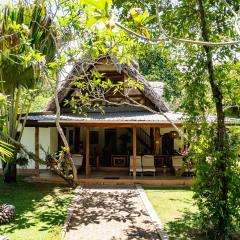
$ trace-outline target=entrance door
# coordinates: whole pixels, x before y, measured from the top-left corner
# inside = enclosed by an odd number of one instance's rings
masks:
[[[165,155],[170,155],[174,153],[174,140],[171,135],[170,133],[167,133],[163,135],[162,140],[162,153]]]
[[[116,129],[105,129],[105,142],[103,152],[103,159],[102,164],[105,166],[111,166],[111,158],[112,154],[116,153],[116,146],[117,136]]]

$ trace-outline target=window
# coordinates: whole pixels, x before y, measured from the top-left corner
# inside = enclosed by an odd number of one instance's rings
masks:
[[[98,144],[99,140],[99,136],[98,131],[90,131],[90,144]]]

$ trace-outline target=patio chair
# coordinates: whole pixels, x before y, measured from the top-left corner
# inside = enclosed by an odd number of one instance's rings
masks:
[[[155,176],[156,170],[154,163],[154,156],[152,155],[143,155],[142,160],[143,175],[145,173],[153,173],[154,177]]]
[[[79,154],[73,154],[72,156],[73,162],[77,170],[78,170],[82,167],[83,159],[83,155]]]
[[[184,165],[183,157],[181,156],[172,156],[172,165],[174,169],[175,173],[176,176],[180,176],[185,172],[186,168]]]
[[[136,173],[140,173],[142,177],[142,157],[140,156],[136,156]],[[133,156],[130,156],[130,167],[129,172],[130,170],[130,175],[133,174]]]

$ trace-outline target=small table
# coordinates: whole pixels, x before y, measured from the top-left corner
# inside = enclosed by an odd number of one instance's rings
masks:
[[[163,175],[166,175],[169,170],[169,167],[165,165],[164,165],[161,167]]]
[[[126,167],[127,165],[127,155],[112,155],[111,160],[111,165],[114,167]]]

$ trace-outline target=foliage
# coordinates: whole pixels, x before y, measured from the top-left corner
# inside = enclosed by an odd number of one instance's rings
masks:
[[[9,96],[9,104],[12,109],[9,108],[9,124],[8,133],[14,138],[16,137],[17,127],[16,121],[17,123],[16,113],[23,111],[28,114],[32,101],[38,92],[37,88],[42,86],[42,76],[40,75],[45,62],[52,59],[55,51],[54,42],[50,33],[49,34],[52,19],[46,15],[46,10],[43,5],[39,4],[27,5],[19,3],[19,6],[13,6],[7,5],[3,7],[3,14],[0,16],[3,23],[0,30],[2,38],[0,44],[1,53],[0,57],[1,85],[1,92]],[[21,96],[25,100],[20,102]]]
[[[0,115],[0,160],[5,161],[6,156],[8,158],[12,157],[13,147],[9,144],[2,140],[1,139],[1,132],[3,131],[4,127],[5,120],[6,116],[2,115]],[[4,108],[6,105],[6,97],[2,94],[0,92],[0,112],[3,112]]]
[[[190,157],[196,167],[196,177],[194,181],[194,198],[200,210],[200,218],[199,218],[201,226],[205,226],[208,223],[207,233],[210,239],[214,238],[217,234],[216,226],[218,226],[220,217],[219,215],[223,216],[226,222],[225,223],[228,228],[228,233],[239,231],[239,221],[240,213],[239,209],[240,205],[239,198],[240,196],[237,187],[240,183],[239,152],[240,141],[239,136],[239,132],[237,133],[230,129],[225,141],[227,146],[224,152],[216,150],[216,133],[213,126],[208,126],[207,122],[202,128],[192,126],[192,130],[189,134],[189,136],[192,140],[191,151]],[[219,156],[223,156],[227,163],[225,172],[227,179],[228,189],[227,204],[227,210],[223,211],[218,211],[224,207],[225,203],[219,200],[223,190],[218,186],[221,184],[221,173],[219,170]]]
[[[5,157],[9,158],[13,156],[12,155],[13,147],[9,144],[5,142],[0,140],[0,160],[5,161]]]
[[[49,92],[51,93],[47,96],[42,96],[42,94],[36,97],[35,100],[31,106],[30,112],[38,112],[43,111],[50,99],[52,91]]]
[[[171,59],[171,53],[166,47],[158,45],[159,46],[150,46],[140,43],[133,47],[133,51],[136,53],[135,56],[136,59],[139,63],[139,67],[140,71],[144,76],[147,79],[151,81],[160,81],[164,83],[163,96],[167,102],[171,105],[171,109],[175,110],[181,106],[179,100],[181,96],[181,88],[182,88],[181,84],[178,80],[178,76],[181,75],[176,61],[173,59]]]
[[[20,141],[24,129],[25,121],[20,125],[21,118],[26,119],[30,110],[33,100],[39,93],[39,91],[43,85],[43,68],[46,62],[53,60],[56,48],[55,39],[55,32],[52,23],[52,19],[47,13],[46,9],[43,3],[37,2],[33,4],[28,4],[20,2],[12,7],[10,4],[1,6],[1,11],[0,20],[2,23],[0,29],[0,82],[0,91],[7,96],[7,105],[2,109],[2,113],[7,116],[4,131],[13,139]],[[16,170],[15,159],[17,152],[16,148],[12,159],[3,165],[4,171],[5,181],[15,181],[16,177]]]

